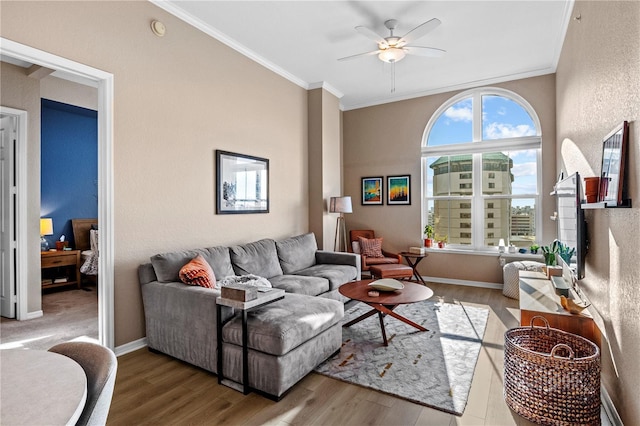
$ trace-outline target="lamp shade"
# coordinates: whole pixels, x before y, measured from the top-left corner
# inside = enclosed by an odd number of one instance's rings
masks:
[[[352,204],[350,196],[346,196],[342,197],[330,197],[330,205],[329,212],[334,213],[352,213]]]
[[[41,236],[48,235],[53,235],[53,223],[51,218],[41,218],[40,221],[40,234]]]

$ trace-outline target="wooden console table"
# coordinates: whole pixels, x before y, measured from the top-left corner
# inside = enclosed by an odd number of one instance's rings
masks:
[[[530,326],[532,317],[537,315],[542,316],[549,322],[550,327],[569,332],[586,338],[600,346],[601,342],[601,333],[591,315],[585,310],[580,314],[576,315],[568,312],[560,305],[560,296],[556,294],[553,284],[542,272],[520,271],[519,275],[520,281],[519,301],[521,316],[521,326]],[[569,296],[575,299],[575,294],[572,289]],[[543,325],[541,320],[534,325],[539,326]]]
[[[41,252],[41,262],[42,284],[42,289],[61,286],[72,285],[77,285],[78,288],[81,288],[80,262],[81,254],[81,250],[66,250],[62,251],[47,251]]]

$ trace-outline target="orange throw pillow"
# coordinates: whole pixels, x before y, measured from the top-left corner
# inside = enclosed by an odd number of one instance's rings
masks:
[[[366,257],[383,258],[384,256],[381,250],[382,242],[382,238],[367,239],[362,237],[358,237],[360,244],[361,254]]]
[[[179,273],[180,280],[186,284],[199,286],[207,288],[215,288],[216,284],[216,279],[213,271],[211,267],[201,254],[193,259],[182,267]]]

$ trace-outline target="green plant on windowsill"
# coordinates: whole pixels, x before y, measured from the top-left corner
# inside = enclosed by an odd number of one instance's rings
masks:
[[[537,254],[537,253],[540,248],[541,247],[537,244],[532,244],[530,247],[530,252],[533,254]]]
[[[434,233],[434,231],[433,226],[428,224],[424,228],[424,234],[426,238],[433,239]]]
[[[544,257],[545,265],[550,266],[556,266],[556,254],[558,251],[558,245],[559,241],[555,239],[552,244],[548,246],[542,246],[541,248]]]

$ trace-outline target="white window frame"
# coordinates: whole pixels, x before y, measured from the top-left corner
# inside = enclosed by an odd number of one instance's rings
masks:
[[[421,146],[421,160],[422,230],[427,223],[429,201],[436,200],[453,200],[459,197],[427,195],[426,178],[428,173],[426,161],[427,157],[471,154],[473,159],[473,193],[471,197],[472,207],[472,245],[448,245],[454,249],[490,251],[490,246],[484,246],[484,233],[477,230],[484,230],[484,202],[487,198],[482,193],[482,185],[476,182],[482,182],[482,153],[504,151],[514,151],[530,149],[536,150],[537,181],[535,194],[510,194],[502,196],[491,196],[492,199],[506,198],[513,199],[535,199],[535,225],[537,235],[542,231],[541,203],[542,173],[542,136],[539,118],[532,106],[521,96],[509,90],[493,87],[482,87],[468,90],[455,95],[440,106],[434,113],[429,120],[423,134]],[[487,95],[501,96],[517,103],[530,115],[537,133],[533,136],[486,140],[482,140],[482,97]],[[431,131],[436,122],[447,109],[461,101],[472,97],[472,141],[467,143],[457,143],[449,145],[427,146],[428,140]]]

